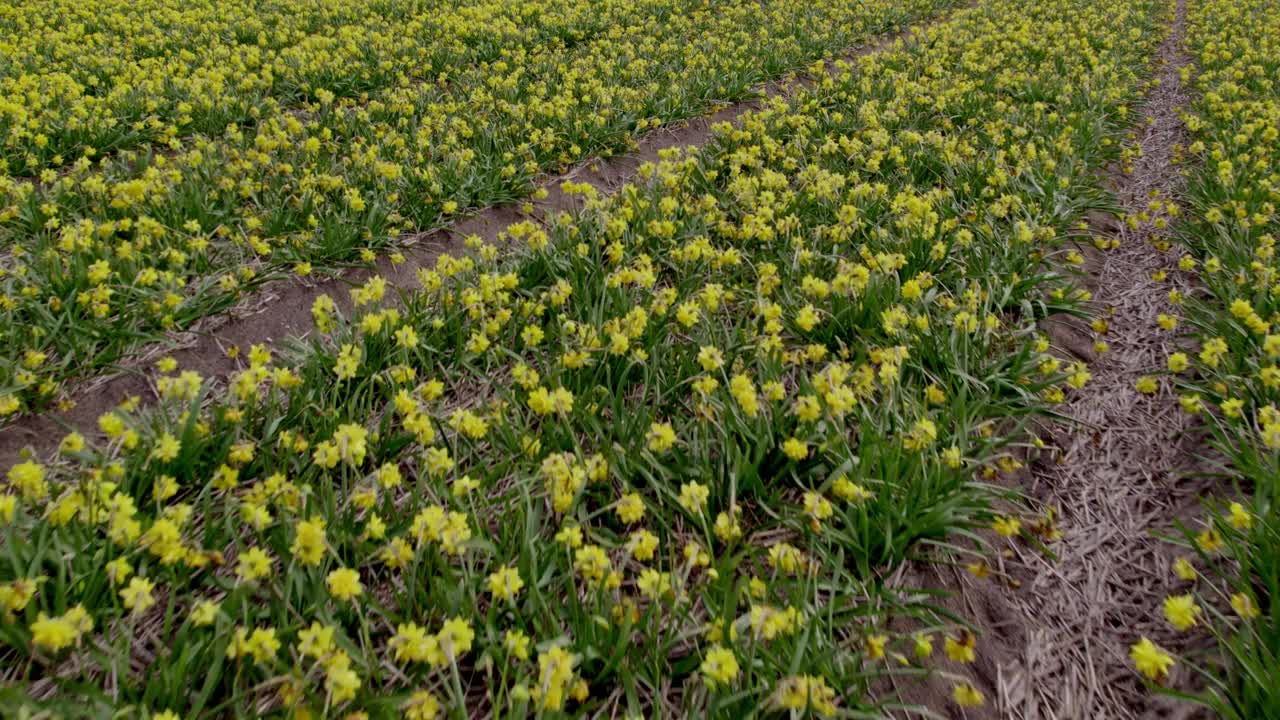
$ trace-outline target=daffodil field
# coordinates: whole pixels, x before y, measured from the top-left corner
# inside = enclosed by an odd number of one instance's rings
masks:
[[[0,715],[139,718],[794,717],[968,716],[1000,706],[976,664],[986,650],[974,619],[940,606],[937,588],[906,588],[892,578],[920,563],[950,562],[986,578],[1001,542],[1044,548],[1061,538],[1052,517],[1016,511],[1018,472],[1043,453],[1038,429],[1091,380],[1089,366],[1052,348],[1043,320],[1090,313],[1080,242],[1093,242],[1086,216],[1114,207],[1101,172],[1130,158],[1125,144],[1176,5],[1168,0],[873,0],[527,0],[315,0],[204,2],[41,0],[0,6],[0,416],[18,425],[143,348],[293,276],[336,275],[488,206],[529,201],[550,173],[633,149],[647,131],[759,95],[760,85],[800,71],[809,77],[713,129],[705,145],[665,150],[614,193],[568,179],[561,187],[580,207],[512,223],[496,237],[471,236],[417,270],[413,287],[374,276],[350,287],[350,305],[320,294],[306,336],[251,346],[230,377],[205,377],[165,356],[148,369],[155,401],[135,398],[0,470]],[[1190,540],[1219,578],[1163,610],[1179,630],[1202,621],[1220,637],[1220,657],[1196,662],[1220,714],[1243,718],[1280,716],[1280,518],[1271,503],[1280,473],[1280,387],[1273,156],[1280,119],[1280,10],[1264,0],[1190,0],[1187,5],[1191,146],[1179,150],[1193,178],[1177,233],[1207,292],[1188,300],[1189,348],[1168,358],[1185,409],[1199,413],[1246,496]],[[1163,683],[1176,659],[1148,638],[1134,638],[1131,671]],[[933,681],[947,688],[933,707],[902,700],[901,687]],[[845,60],[845,52],[915,24],[906,38]]]
[[[1221,608],[1210,620],[1221,639],[1228,672],[1212,676],[1224,700],[1217,709],[1226,718],[1272,717],[1280,713],[1280,594],[1280,514],[1275,503],[1280,486],[1280,354],[1280,289],[1276,251],[1278,186],[1275,164],[1280,132],[1280,10],[1268,2],[1204,2],[1191,16],[1189,43],[1201,70],[1192,80],[1198,96],[1187,118],[1194,141],[1188,152],[1203,160],[1194,172],[1189,201],[1194,212],[1180,234],[1185,246],[1184,266],[1196,269],[1206,292],[1191,305],[1197,351],[1171,355],[1168,369],[1187,375],[1181,393],[1216,409],[1205,414],[1216,445],[1250,500],[1223,510],[1195,539],[1201,555],[1231,579],[1225,588],[1204,592],[1204,605]]]
[[[373,2],[196,3],[179,11],[160,1],[96,3],[54,0],[13,5],[4,18],[7,64],[0,82],[0,244],[6,256],[0,269],[0,416],[49,404],[65,379],[107,368],[137,346],[227,307],[260,283],[282,275],[320,273],[360,260],[470,209],[526,197],[538,175],[596,154],[626,149],[634,133],[747,96],[756,84],[942,8],[945,0],[846,2],[585,1],[444,3],[408,0]]]

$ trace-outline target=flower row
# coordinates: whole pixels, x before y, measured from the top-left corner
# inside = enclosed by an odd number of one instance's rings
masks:
[[[502,46],[490,62],[452,67],[441,81],[396,84],[358,99],[323,91],[297,109],[280,108],[248,125],[231,125],[225,133],[175,138],[176,153],[146,147],[94,162],[81,156],[66,173],[38,182],[9,178],[0,197],[0,233],[11,251],[0,263],[0,414],[47,404],[65,377],[89,375],[116,362],[136,346],[225,309],[264,281],[367,261],[406,234],[436,228],[468,209],[526,198],[539,175],[590,156],[628,148],[634,135],[670,120],[699,115],[721,102],[746,97],[763,81],[938,10],[943,0],[808,3],[791,0],[711,2],[593,4],[610,24],[595,36],[531,44],[516,39]]]

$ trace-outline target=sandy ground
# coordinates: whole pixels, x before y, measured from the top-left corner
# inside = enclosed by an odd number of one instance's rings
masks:
[[[1032,466],[1024,482],[1028,496],[1060,513],[1061,541],[1053,547],[1057,561],[1025,548],[1017,558],[1029,576],[1012,601],[1026,628],[1021,654],[1001,677],[1000,702],[1004,716],[1030,719],[1196,717],[1193,707],[1174,703],[1144,688],[1128,657],[1128,647],[1144,635],[1167,648],[1179,649],[1185,641],[1162,619],[1161,602],[1180,588],[1169,567],[1177,554],[1156,535],[1172,532],[1172,521],[1194,516],[1207,481],[1196,478],[1206,451],[1194,416],[1184,413],[1167,383],[1156,396],[1141,395],[1134,387],[1139,376],[1160,374],[1180,339],[1156,326],[1158,314],[1181,315],[1168,296],[1170,290],[1191,291],[1188,281],[1176,271],[1177,250],[1159,251],[1170,231],[1148,221],[1137,228],[1106,218],[1094,218],[1090,228],[1096,237],[1119,239],[1118,247],[1104,253],[1088,248],[1095,313],[1110,325],[1102,336],[1111,351],[1091,359],[1092,382],[1071,397],[1064,410],[1077,423],[1050,429],[1052,450]],[[1188,102],[1179,72],[1190,60],[1184,48],[1185,0],[1179,0],[1169,33],[1158,54],[1155,85],[1140,108],[1136,144],[1140,151],[1129,173],[1115,176],[1112,188],[1126,215],[1146,211],[1152,199],[1177,200],[1185,181],[1175,161],[1175,146],[1187,142],[1180,112]],[[1065,322],[1052,328],[1055,344],[1064,349],[1093,348],[1088,326]],[[1184,686],[1191,678],[1176,673],[1170,682]],[[1159,283],[1151,276],[1162,269],[1171,272]]]

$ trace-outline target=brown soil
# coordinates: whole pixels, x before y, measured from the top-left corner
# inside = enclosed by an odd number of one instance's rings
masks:
[[[1206,447],[1195,417],[1184,413],[1167,382],[1155,396],[1140,395],[1133,386],[1141,375],[1161,375],[1168,355],[1178,348],[1179,336],[1156,327],[1157,314],[1181,315],[1167,297],[1170,290],[1192,291],[1190,281],[1174,269],[1177,258],[1153,246],[1169,234],[1147,222],[1134,229],[1105,214],[1089,217],[1093,237],[1119,240],[1119,246],[1105,253],[1081,245],[1095,316],[1107,319],[1110,351],[1099,356],[1093,349],[1094,333],[1084,321],[1058,319],[1043,326],[1062,356],[1087,361],[1093,380],[1069,399],[1062,411],[1075,422],[1048,427],[1042,437],[1051,447],[1019,479],[1032,502],[1057,511],[1062,538],[1051,546],[1055,558],[1021,543],[1003,560],[1021,588],[1009,591],[962,574],[957,583],[961,597],[993,607],[980,649],[988,643],[998,668],[979,675],[996,696],[995,716],[1034,719],[1185,718],[1206,716],[1197,706],[1176,702],[1145,687],[1128,657],[1129,647],[1144,635],[1174,653],[1188,650],[1196,633],[1177,634],[1165,621],[1160,608],[1165,596],[1186,591],[1169,570],[1176,550],[1157,535],[1173,533],[1173,521],[1194,518],[1206,488]],[[1129,173],[1114,173],[1111,186],[1125,213],[1144,212],[1153,196],[1176,200],[1184,180],[1174,161],[1174,146],[1186,140],[1180,113],[1187,100],[1178,71],[1190,61],[1184,47],[1185,0],[1179,0],[1171,29],[1159,52],[1155,84],[1139,111],[1136,145],[1140,152]],[[1189,672],[1179,664],[1168,683],[1184,689],[1194,684]],[[1171,271],[1163,283],[1151,279],[1157,270]]]
[[[924,678],[896,683],[895,691],[905,709],[892,714],[900,718],[939,717],[954,720],[997,720],[1005,716],[995,696],[1006,682],[1008,670],[1018,659],[1029,632],[1029,625],[1010,601],[1010,594],[1015,591],[1010,584],[1018,582],[997,565],[987,579],[978,580],[962,567],[938,562],[923,562],[903,567],[887,584],[898,589],[903,600],[912,600],[912,588],[932,589],[918,599],[971,625],[978,633],[976,659],[971,665],[961,665],[948,660],[939,646],[942,642],[936,637],[932,666],[950,675],[934,672]],[[984,694],[987,702],[977,707],[960,707],[952,699],[953,686],[958,682],[969,682]],[[986,541],[995,542],[995,533],[982,533]],[[945,589],[946,595],[938,596],[936,588]],[[914,628],[894,628],[908,633]]]

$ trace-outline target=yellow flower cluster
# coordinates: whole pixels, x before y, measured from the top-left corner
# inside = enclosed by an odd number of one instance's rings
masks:
[[[266,280],[372,259],[405,233],[434,229],[463,210],[529,196],[536,176],[594,155],[626,150],[637,133],[750,94],[755,84],[942,8],[949,0],[874,0],[865,3],[795,0],[552,0],[386,1],[375,11],[337,0],[275,3],[269,9],[244,1],[201,0],[178,8],[163,0],[36,0],[5,14],[6,71],[0,79],[0,245],[0,416],[50,403],[66,376],[99,371],[143,342],[220,311]]]
[[[1206,292],[1186,303],[1198,349],[1170,354],[1168,361],[1184,410],[1202,418],[1225,462],[1253,495],[1215,507],[1199,532],[1187,534],[1209,576],[1226,579],[1221,583],[1201,583],[1191,592],[1169,596],[1162,609],[1168,624],[1183,632],[1206,624],[1224,643],[1223,657],[1231,667],[1226,674],[1239,680],[1215,689],[1219,699],[1240,717],[1264,716],[1277,701],[1275,654],[1271,651],[1277,619],[1275,585],[1257,580],[1280,574],[1280,516],[1274,500],[1280,478],[1280,260],[1276,254],[1280,200],[1280,54],[1280,6],[1263,0],[1210,0],[1189,5],[1187,46],[1196,64],[1182,74],[1194,94],[1186,120],[1192,142],[1179,150],[1192,166],[1187,215],[1179,234],[1185,246],[1176,270],[1194,276]],[[1162,679],[1172,659],[1145,640],[1134,648],[1134,661],[1150,678]],[[1172,569],[1183,583],[1196,583],[1201,574],[1190,558],[1180,558]],[[1159,385],[1152,380],[1138,389],[1156,393]]]
[[[1196,270],[1214,298],[1198,310],[1208,320],[1194,368],[1207,382],[1223,417],[1224,431],[1236,435],[1244,446],[1257,448],[1257,475],[1276,477],[1280,437],[1280,304],[1276,300],[1280,279],[1280,263],[1274,255],[1278,220],[1274,154],[1280,132],[1276,117],[1280,103],[1280,92],[1265,72],[1276,60],[1256,47],[1273,42],[1280,29],[1280,13],[1264,2],[1217,3],[1195,16],[1192,25],[1203,71],[1193,81],[1202,94],[1187,122],[1197,139],[1187,150],[1203,162],[1195,199],[1204,212],[1188,220],[1195,226],[1191,248],[1205,256],[1201,264],[1189,255],[1180,266]],[[1168,359],[1170,371],[1180,372],[1193,366],[1187,354],[1176,353]],[[1235,20],[1224,25],[1210,20],[1218,10]]]

